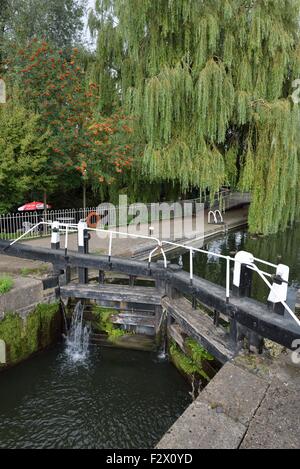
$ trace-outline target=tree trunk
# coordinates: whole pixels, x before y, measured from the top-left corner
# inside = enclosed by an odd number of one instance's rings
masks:
[[[86,182],[84,179],[83,184],[83,208],[85,212],[86,209]]]
[[[47,221],[47,193],[48,192],[44,191],[43,196],[44,212],[44,213],[43,217],[45,222]]]

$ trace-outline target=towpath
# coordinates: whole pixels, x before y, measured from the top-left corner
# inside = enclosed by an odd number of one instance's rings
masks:
[[[182,244],[197,243],[198,247],[204,241],[219,234],[224,233],[225,229],[232,229],[247,225],[248,207],[229,210],[224,216],[224,225],[212,225],[207,223],[207,214],[205,214],[204,227],[204,239],[202,230],[198,233],[185,232],[185,238],[177,237],[175,233],[182,232],[182,219],[176,219],[171,230],[171,239]],[[32,261],[0,255],[0,273],[22,274],[40,276],[51,270],[51,266],[37,261]],[[112,251],[113,255],[124,257],[137,257],[141,258],[150,248],[156,246],[152,242],[146,239],[142,239],[119,237],[113,240],[113,247]],[[91,233],[91,238],[89,246],[90,253],[102,255],[108,252],[108,237],[101,238],[95,233]],[[29,240],[24,242],[34,246],[48,248],[50,247],[50,237],[42,237]],[[154,236],[159,237],[159,233],[168,231],[166,225],[169,221],[163,221],[154,223]],[[70,234],[68,244],[69,250],[77,250],[77,234]],[[187,218],[186,223],[187,226],[192,226],[192,220]],[[143,226],[141,232],[148,233],[148,227]],[[61,238],[61,246],[64,246],[64,235]],[[123,231],[122,226],[119,231]]]
[[[265,357],[248,356],[236,358],[233,362],[228,362],[209,384],[194,403],[184,412],[158,444],[158,449],[299,449],[300,439],[299,395],[300,387],[300,365],[293,364],[290,353],[285,352],[271,364]]]

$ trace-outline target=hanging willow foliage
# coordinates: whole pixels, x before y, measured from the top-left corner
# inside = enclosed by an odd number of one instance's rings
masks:
[[[224,184],[252,192],[253,198],[249,217],[250,229],[254,232],[270,233],[283,229],[299,215],[300,156],[299,107],[291,98],[293,81],[300,77],[300,37],[299,32],[300,0],[96,0],[96,13],[90,17],[90,28],[98,35],[97,58],[94,70],[95,78],[103,90],[100,107],[109,111],[115,101],[122,103],[136,118],[136,133],[139,143],[144,142],[143,175],[151,181],[167,180],[180,185],[185,190],[191,187],[216,191]]]

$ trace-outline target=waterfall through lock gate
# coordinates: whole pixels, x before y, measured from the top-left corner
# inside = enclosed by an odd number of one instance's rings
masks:
[[[167,343],[167,314],[166,310],[163,310],[161,318],[160,323],[158,327],[159,347],[158,354],[158,358],[160,361],[164,361],[168,360]]]
[[[90,327],[83,322],[84,307],[81,302],[78,302],[74,309],[74,310],[69,330],[68,330],[66,338],[66,350],[67,354],[73,362],[83,361],[87,358],[88,354],[89,343],[90,333]]]

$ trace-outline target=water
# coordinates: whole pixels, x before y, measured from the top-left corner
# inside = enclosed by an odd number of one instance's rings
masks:
[[[84,307],[81,302],[78,302],[74,309],[71,323],[70,328],[67,334],[66,343],[66,352],[71,361],[75,362],[75,363],[80,361],[82,362],[86,360],[88,356],[89,346],[90,329],[88,325],[84,324],[83,321]]]
[[[157,337],[159,338],[160,344],[158,354],[158,359],[161,361],[168,360],[167,345],[167,312],[164,310],[162,313],[160,323],[157,330]]]
[[[219,238],[208,242],[203,248],[224,255],[232,254],[232,252],[243,250],[253,253],[255,257],[269,261],[275,264],[282,263],[290,266],[290,279],[291,285],[288,290],[288,304],[293,310],[296,302],[296,295],[297,291],[300,287],[300,222],[294,227],[282,233],[266,237],[256,237],[252,236],[245,230],[240,230],[223,235]],[[208,256],[199,253],[194,255],[194,274],[225,287],[226,283],[226,262],[212,256]],[[265,284],[254,274],[253,280],[252,297],[262,302],[266,302],[269,291]],[[189,271],[189,253],[182,256],[184,270]],[[273,274],[275,270],[261,265],[260,266],[263,270]],[[178,254],[172,261],[178,264]]]
[[[188,385],[174,367],[167,362],[159,362],[156,356],[148,353],[123,350],[91,348],[88,358],[84,361],[71,362],[64,346],[58,346],[12,369],[0,374],[0,448],[152,448],[191,402]]]

